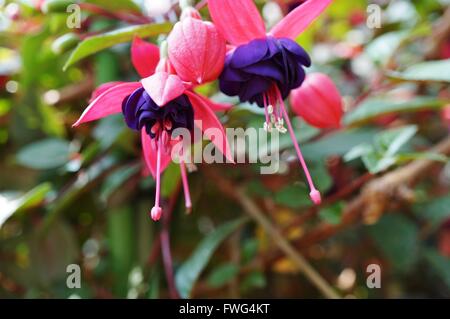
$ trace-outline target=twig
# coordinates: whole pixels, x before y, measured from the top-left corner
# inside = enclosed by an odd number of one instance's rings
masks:
[[[247,214],[251,217],[270,235],[274,242],[280,249],[285,254],[294,262],[299,269],[316,288],[327,298],[336,299],[340,297],[326,281],[309,263],[301,254],[297,252],[293,246],[289,242],[264,214],[259,208],[245,193],[243,189],[236,189],[231,183],[209,168],[203,169],[216,181],[217,185],[222,192],[229,197],[235,200],[243,207]]]

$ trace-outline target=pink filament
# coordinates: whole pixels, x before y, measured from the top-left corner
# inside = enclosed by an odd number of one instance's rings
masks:
[[[188,180],[187,175],[185,162],[182,159],[180,162],[180,168],[182,180],[183,187],[185,199],[185,205],[188,213],[190,213],[192,206],[190,192]]]
[[[280,103],[280,107],[287,125],[289,133],[297,153],[297,155],[303,169],[309,185],[310,191],[310,196],[313,202],[317,205],[321,203],[321,198],[320,193],[315,187],[312,179],[303,156],[299,145],[293,129],[281,95],[277,87],[275,88],[278,100]]]
[[[162,141],[161,136],[158,136],[157,147],[157,157],[156,178],[156,189],[155,200],[155,204],[151,211],[151,217],[154,221],[158,221],[160,219],[162,212],[162,210],[160,206],[160,189],[161,183],[160,179],[161,171],[161,161]]]
[[[268,98],[266,94],[265,93],[263,97],[264,103],[264,105],[265,117],[267,125],[271,124],[270,123],[270,121],[268,111],[268,107],[269,103],[268,102]]]

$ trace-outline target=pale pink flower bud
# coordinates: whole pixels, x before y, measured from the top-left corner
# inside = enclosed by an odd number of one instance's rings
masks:
[[[219,33],[216,28],[212,23],[193,18],[188,16],[176,24],[168,39],[169,51],[169,61],[183,81],[195,84],[200,84],[217,79],[223,69],[224,65],[226,50],[225,40]]]
[[[307,75],[305,80],[301,86],[291,92],[290,101],[293,111],[311,125],[320,128],[337,128],[341,126],[341,121],[343,114],[342,98],[337,88],[331,79],[327,75],[319,73],[313,73]]]

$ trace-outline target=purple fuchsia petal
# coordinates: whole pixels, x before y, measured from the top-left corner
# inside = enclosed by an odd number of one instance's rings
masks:
[[[277,85],[283,98],[287,97],[292,89],[299,87],[303,81],[305,76],[304,66],[310,66],[310,59],[307,53],[296,43],[289,39],[277,39],[273,37],[267,37],[263,39],[254,40],[247,44],[241,46],[227,55],[225,66],[220,78],[220,88],[223,93],[232,96],[238,95],[241,102],[256,102],[260,107],[264,107],[264,100],[263,96],[273,83]]]

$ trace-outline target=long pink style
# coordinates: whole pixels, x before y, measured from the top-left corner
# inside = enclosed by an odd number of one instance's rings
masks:
[[[154,221],[158,221],[161,217],[162,213],[162,209],[160,206],[160,199],[161,177],[161,154],[163,145],[162,144],[162,140],[161,136],[158,137],[157,148],[157,155],[156,176],[156,185],[155,204],[153,208],[151,210],[151,217]]]
[[[280,107],[283,114],[284,119],[286,122],[288,130],[296,151],[297,155],[302,167],[308,182],[310,190],[310,196],[312,201],[317,205],[321,203],[321,196],[319,191],[315,187],[307,166],[303,156],[292,126],[282,97],[280,92],[278,88],[276,88],[277,98],[280,104]]]

